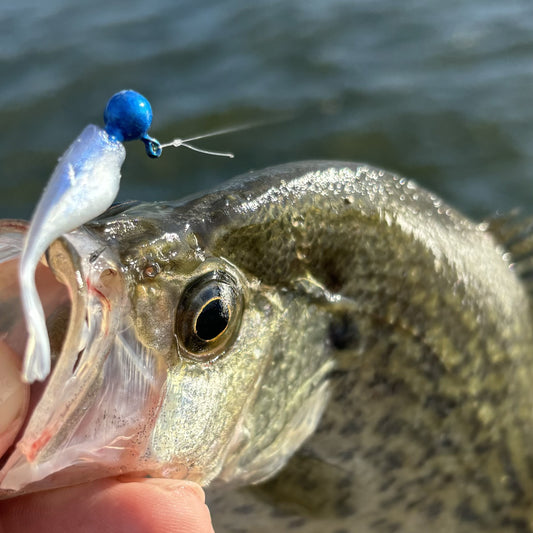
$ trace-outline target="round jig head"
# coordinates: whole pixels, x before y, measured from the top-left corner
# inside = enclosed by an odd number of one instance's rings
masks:
[[[153,158],[157,158],[161,155],[162,149],[160,143],[155,139],[149,136],[147,132],[151,125],[153,116],[151,106],[148,100],[141,94],[133,90],[122,90],[111,97],[106,106],[104,113],[105,130],[112,137],[121,142],[140,139],[144,142],[147,155]]]

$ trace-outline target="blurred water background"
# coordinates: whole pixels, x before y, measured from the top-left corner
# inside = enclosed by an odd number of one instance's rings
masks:
[[[434,190],[468,214],[478,216],[520,205],[532,212],[533,183],[533,3],[529,0],[402,0],[224,0],[142,0],[117,1],[19,0],[0,4],[0,217],[29,217],[57,159],[87,123],[102,124],[102,112],[108,98],[119,89],[134,88],[149,97],[155,113],[151,134],[163,141],[257,120],[285,117],[286,121],[197,143],[207,148],[234,151],[236,159],[214,158],[186,151],[169,149],[159,161],[148,160],[140,143],[129,144],[119,199],[175,199],[247,170],[299,159],[318,158],[364,161],[401,173]]]

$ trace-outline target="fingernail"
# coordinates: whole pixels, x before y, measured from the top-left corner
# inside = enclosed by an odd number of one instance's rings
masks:
[[[175,493],[178,492],[187,491],[193,494],[203,503],[205,503],[205,494],[202,488],[197,483],[186,480],[177,480],[161,478],[138,478],[136,479],[121,479],[124,481],[133,481],[140,482],[156,486],[164,490]]]

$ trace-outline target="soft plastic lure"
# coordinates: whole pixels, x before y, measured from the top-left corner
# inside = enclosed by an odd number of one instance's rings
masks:
[[[19,273],[24,313],[28,331],[28,336],[23,365],[23,379],[29,383],[46,378],[50,372],[50,348],[44,313],[35,283],[35,272],[40,259],[54,240],[99,215],[111,206],[119,191],[120,171],[125,158],[125,149],[122,143],[126,141],[139,140],[144,141],[146,152],[150,157],[158,158],[166,146],[182,146],[213,155],[233,157],[231,153],[213,152],[196,148],[187,143],[193,140],[231,131],[226,130],[188,139],[179,139],[163,145],[147,134],[152,122],[152,111],[150,103],[145,97],[133,90],[124,90],[112,96],[107,105],[104,113],[105,129],[90,124],[85,128],[60,159],[38,203],[30,224],[20,262]]]

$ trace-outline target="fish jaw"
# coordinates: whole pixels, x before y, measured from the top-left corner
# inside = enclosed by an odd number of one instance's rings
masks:
[[[48,265],[59,281],[66,287],[70,301],[70,314],[64,338],[51,375],[43,385],[32,386],[30,409],[19,437],[0,470],[0,497],[8,497],[23,492],[30,492],[78,483],[93,479],[126,473],[149,471],[150,459],[145,457],[146,444],[157,415],[166,374],[166,363],[138,343],[129,317],[129,302],[120,265],[109,246],[105,246],[82,228],[54,241],[47,254]],[[0,260],[18,261],[18,251],[23,240],[4,228],[0,229]],[[13,343],[19,355],[23,352],[19,333]],[[48,319],[57,310],[52,303],[48,306]],[[22,329],[19,319],[13,326]]]

